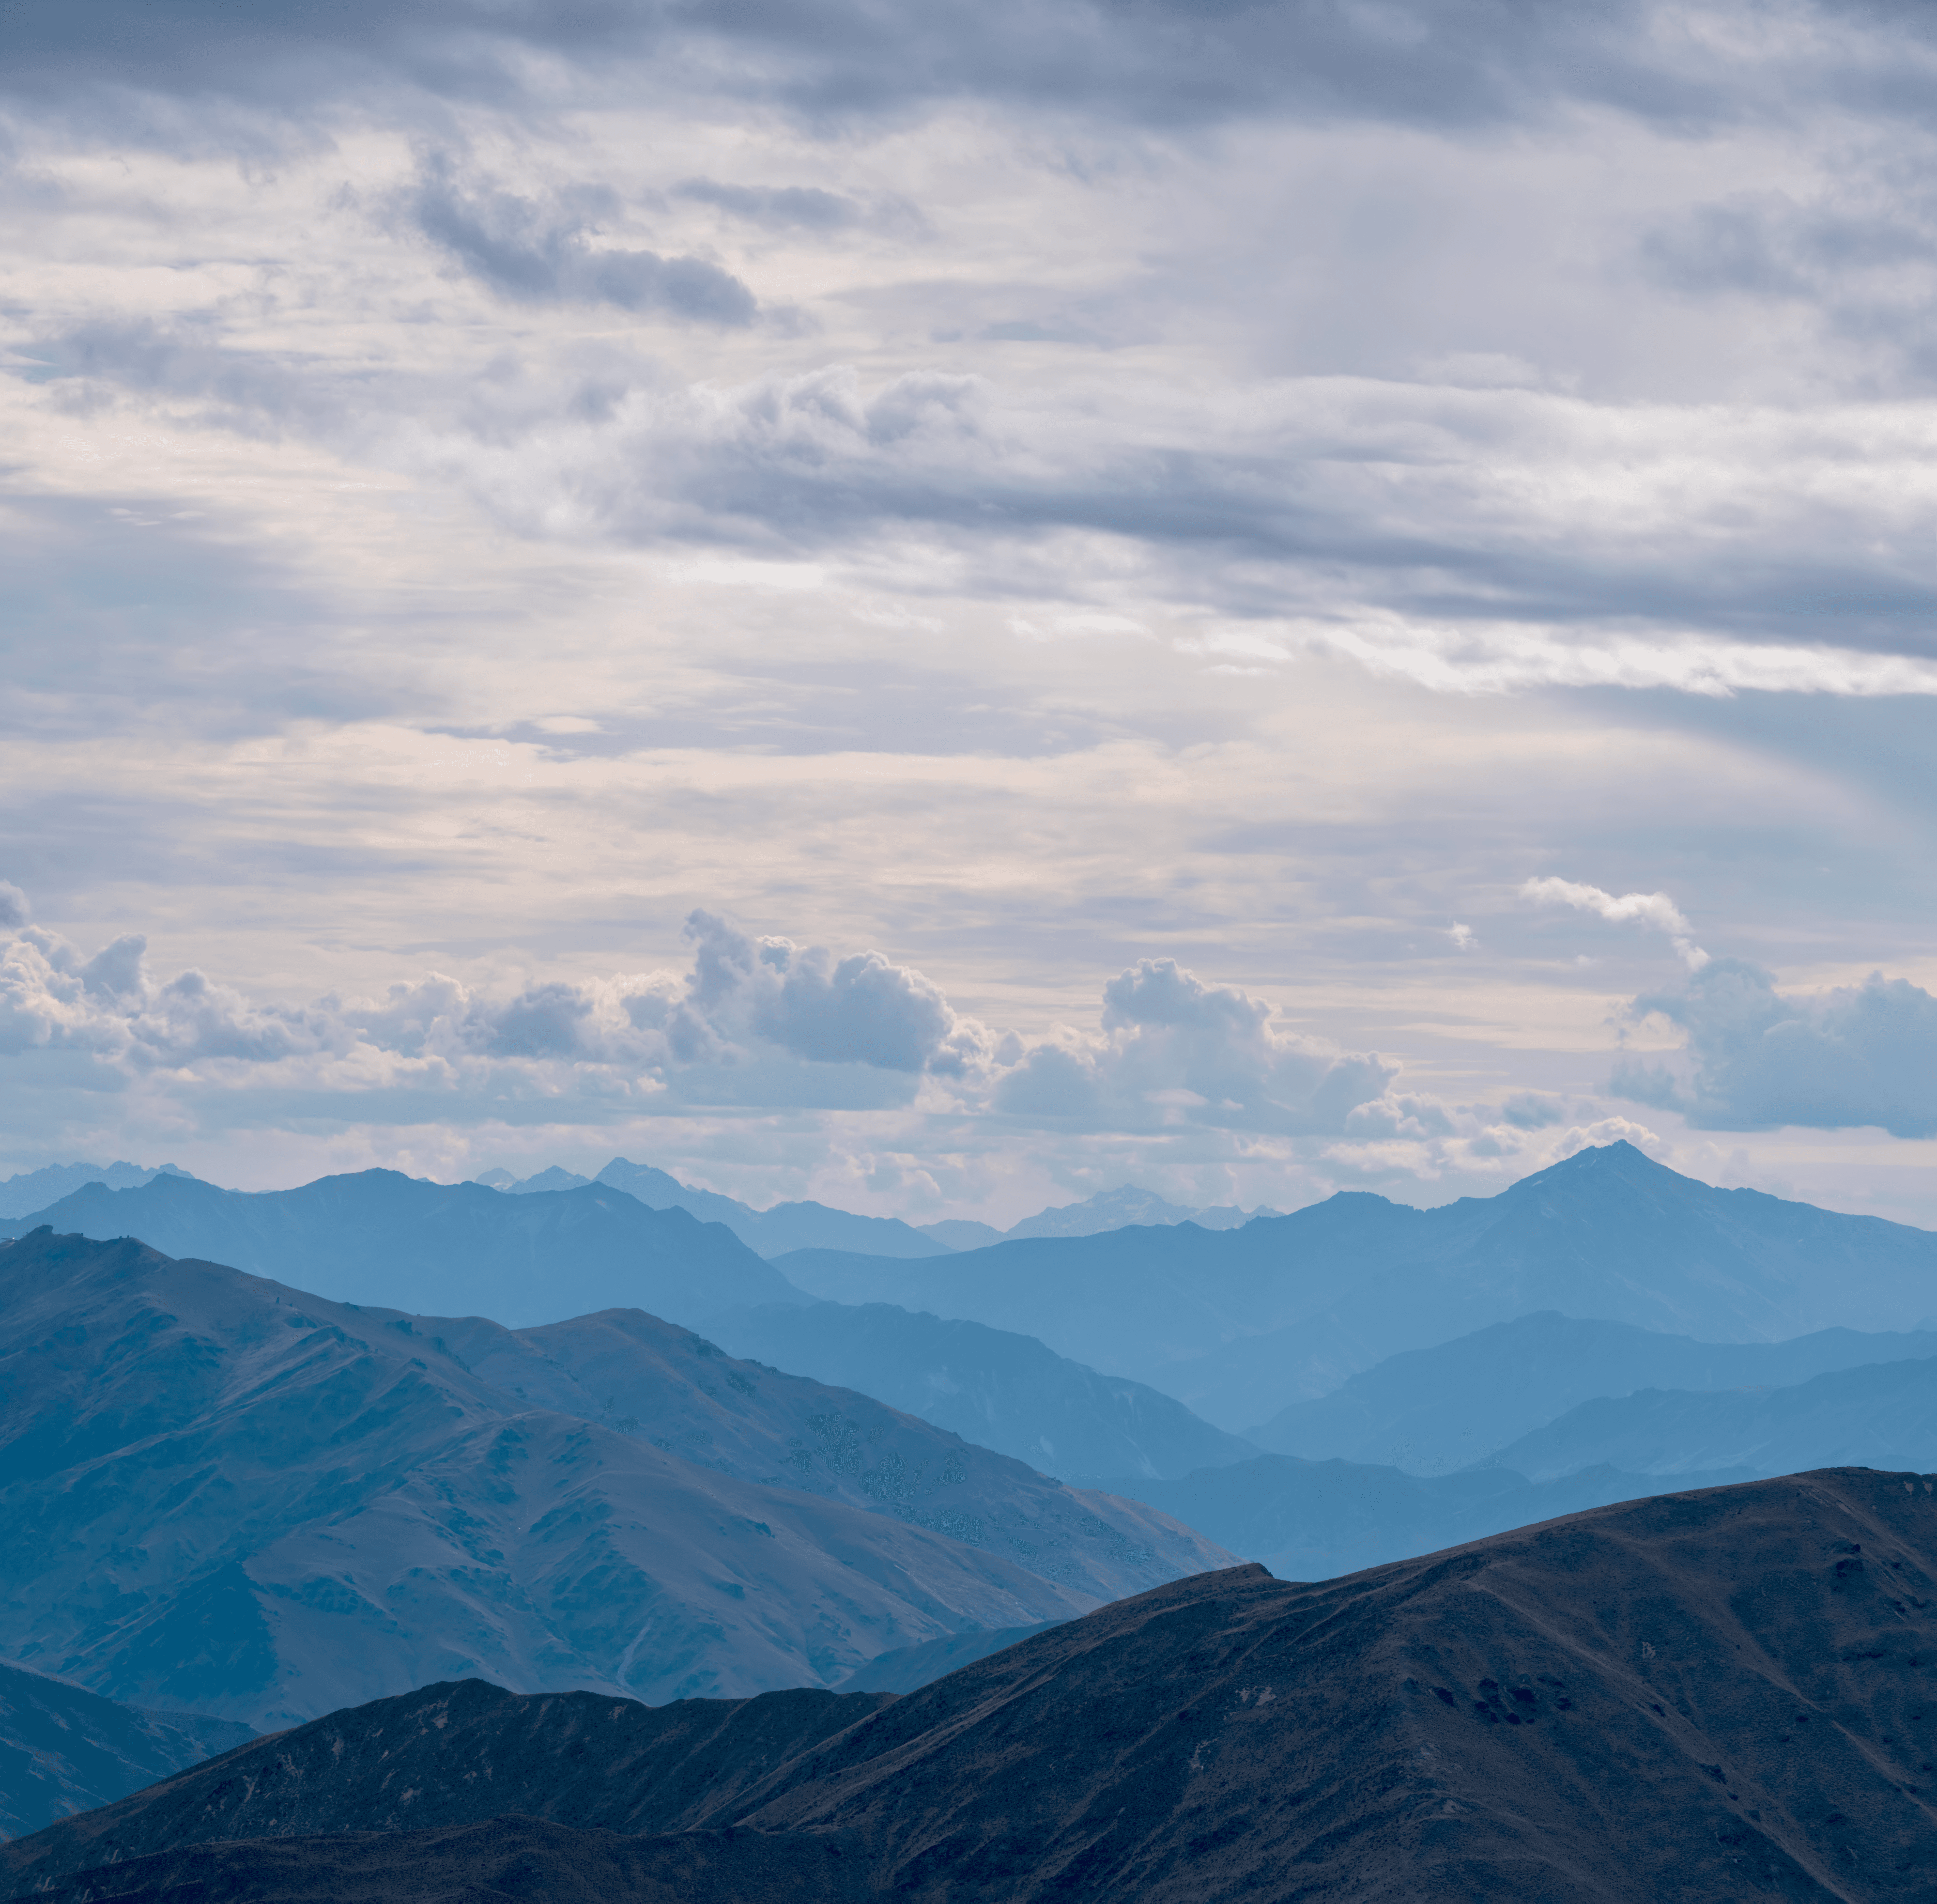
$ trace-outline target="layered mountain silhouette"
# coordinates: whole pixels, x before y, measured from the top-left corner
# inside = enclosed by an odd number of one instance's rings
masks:
[[[610,1696],[517,1698],[490,1687],[441,1685],[330,1717],[187,1772],[132,1798],[0,1848],[11,1893],[53,1899],[244,1895],[259,1901],[520,1895],[614,1904],[752,1904],[777,1897],[843,1904],[901,1894],[951,1904],[1047,1904],[1046,1900],[1452,1897],[1624,1904],[1769,1896],[1887,1904],[1926,1897],[1937,1859],[1937,1479],[1839,1469],[1604,1508],[1314,1587],[1244,1566],[1175,1583],[1047,1630],[902,1696],[793,1693],[646,1710]]]
[[[1937,1468],[1937,1357],[1843,1369],[1795,1385],[1705,1393],[1654,1389],[1587,1402],[1499,1450],[1488,1464],[1510,1466],[1534,1477],[1565,1476],[1593,1464],[1614,1461],[1658,1484],[1696,1469],[1726,1466],[1771,1475],[1824,1463],[1874,1465],[1886,1460]]]
[[[1393,1464],[1419,1475],[1445,1474],[1496,1455],[1508,1466],[1505,1445],[1591,1399],[1652,1388],[1705,1390],[1785,1386],[1837,1369],[1937,1357],[1937,1331],[1876,1334],[1833,1328],[1782,1342],[1705,1342],[1605,1321],[1577,1319],[1548,1311],[1501,1323],[1436,1347],[1397,1354],[1353,1377],[1329,1395],[1293,1404],[1244,1437],[1265,1450],[1310,1458]],[[1790,1469],[1865,1461],[1880,1452],[1875,1448],[1787,1462]],[[1738,1465],[1702,1459],[1687,1464],[1699,1468]],[[1914,1448],[1904,1448],[1903,1462],[1921,1460]]]
[[[624,1190],[653,1208],[682,1208],[704,1221],[723,1223],[762,1257],[771,1258],[797,1249],[823,1248],[893,1257],[923,1257],[949,1253],[947,1245],[897,1219],[868,1217],[809,1201],[785,1202],[761,1211],[729,1197],[686,1186],[663,1171],[616,1157],[598,1172],[597,1182]]]
[[[902,1694],[916,1690],[969,1663],[1004,1650],[1059,1623],[1050,1621],[1009,1630],[959,1634],[878,1655],[840,1683],[835,1690],[840,1692],[885,1692]]]
[[[104,1166],[86,1163],[47,1166],[0,1181],[0,1219],[26,1215],[89,1184],[99,1183],[110,1189],[135,1188],[162,1175],[186,1177],[189,1175],[171,1163],[153,1168],[119,1161]]]
[[[856,1306],[821,1302],[806,1308],[774,1305],[715,1318],[709,1330],[731,1352],[864,1393],[975,1442],[1073,1481],[1106,1475],[1174,1478],[1201,1468],[1252,1458],[1257,1451],[1250,1443],[1213,1427],[1168,1395],[1121,1377],[1107,1377],[1057,1355],[1030,1336],[878,1304]]]
[[[1698,1484],[1721,1484],[1754,1478],[1754,1469],[1722,1466],[1671,1477],[1643,1475],[1600,1463],[1539,1481],[1495,1463],[1441,1477],[1421,1478],[1384,1466],[1269,1455],[1168,1481],[1131,1477],[1108,1484],[1181,1519],[1232,1551],[1254,1557],[1281,1577],[1315,1579],[1341,1575],[1580,1511]]]
[[[656,1167],[614,1157],[591,1179],[555,1166],[520,1180],[503,1169],[487,1172],[474,1181],[514,1195],[553,1192],[602,1183],[625,1190],[653,1208],[683,1208],[705,1221],[722,1223],[763,1257],[769,1258],[807,1248],[903,1258],[941,1255],[1013,1239],[1095,1234],[1132,1224],[1172,1224],[1187,1220],[1213,1229],[1232,1228],[1272,1210],[1247,1211],[1234,1206],[1199,1208],[1172,1205],[1153,1193],[1130,1186],[1099,1193],[1081,1202],[1044,1210],[1005,1230],[975,1220],[950,1220],[914,1226],[899,1219],[864,1216],[810,1201],[786,1202],[760,1211],[729,1196],[689,1186]],[[22,1202],[23,1212],[38,1205]]]
[[[243,1743],[254,1736],[247,1726],[196,1715],[143,1711],[41,1674],[0,1664],[0,1839],[26,1836],[62,1818],[95,1808]]]
[[[1147,1506],[1080,1492],[868,1398],[729,1357],[700,1336],[635,1311],[609,1311],[533,1331],[333,1303],[232,1269],[41,1231],[0,1248],[0,1577],[11,1657],[114,1698],[274,1725],[453,1675],[475,1672],[527,1690],[580,1685],[662,1698],[838,1681],[874,1654],[952,1633],[1054,1620],[1231,1557]]]
[[[167,1255],[226,1263],[344,1302],[381,1303],[431,1314],[480,1314],[514,1327],[612,1306],[638,1306],[695,1324],[724,1309],[803,1299],[782,1276],[726,1229],[679,1210],[654,1211],[608,1185],[512,1198],[477,1184],[444,1185],[377,1169],[326,1178],[288,1191],[241,1193],[182,1178],[158,1176],[136,1189],[86,1186],[32,1217],[0,1223],[0,1235],[21,1235],[40,1226],[103,1240],[135,1235]]]
[[[950,1220],[919,1226],[920,1232],[959,1251],[981,1248],[1003,1241],[1054,1236],[1090,1235],[1131,1226],[1169,1226],[1188,1221],[1211,1230],[1235,1228],[1260,1216],[1271,1217],[1283,1214],[1263,1205],[1250,1211],[1234,1205],[1199,1208],[1174,1205],[1156,1193],[1132,1185],[1098,1193],[1079,1202],[1045,1209],[1004,1229],[974,1220]]]
[[[790,1281],[820,1296],[849,1303],[884,1302],[1035,1335],[1057,1353],[1108,1374],[1126,1375],[1173,1395],[1216,1425],[1238,1433],[1294,1402],[1323,1394],[1383,1359],[1546,1309],[1714,1342],[1772,1342],[1835,1326],[1874,1332],[1917,1329],[1937,1318],[1937,1235],[1870,1217],[1836,1214],[1745,1190],[1720,1190],[1684,1177],[1622,1143],[1584,1151],[1497,1195],[1421,1211],[1364,1193],[1344,1193],[1310,1208],[1217,1233],[1191,1225],[1126,1228],[1094,1237],[1016,1242],[942,1258],[899,1263],[818,1251],[777,1259]]]

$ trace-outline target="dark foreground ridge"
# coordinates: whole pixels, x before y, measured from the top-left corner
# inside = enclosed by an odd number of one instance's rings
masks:
[[[1216,1899],[1471,1898],[1667,1904],[1669,1900],[1927,1899],[1937,1851],[1937,1477],[1838,1469],[1612,1506],[1319,1585],[1279,1582],[1256,1566],[1196,1576],[1062,1624],[899,1699],[804,1692],[653,1708],[593,1695],[517,1696],[467,1682],[335,1714],[0,1849],[7,1891],[49,1899],[396,1900],[512,1894],[617,1904],[762,1904],[775,1897],[851,1904],[891,1895],[1010,1904],[1054,1897],[1193,1904]]]

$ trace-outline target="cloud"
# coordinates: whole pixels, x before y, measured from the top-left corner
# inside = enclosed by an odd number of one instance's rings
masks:
[[[694,911],[687,932],[696,946],[694,977],[690,989],[693,1009],[704,1012],[712,1035],[762,1038],[800,1059],[820,1063],[859,1063],[891,1072],[959,1075],[980,1057],[984,1041],[980,1027],[957,1017],[938,988],[918,971],[893,965],[878,951],[838,957],[824,947],[799,947],[784,938],[752,938],[710,912]]]
[[[1049,390],[936,365],[870,380],[848,363],[702,385],[632,388],[592,416],[509,386],[411,441],[420,465],[453,481],[516,534],[648,548],[711,543],[774,560],[826,562],[856,578],[887,568],[999,602],[1038,593],[1069,616],[1123,614],[1071,596],[1071,577],[1114,572],[1149,602],[1216,625],[1176,644],[1226,666],[1270,667],[1317,651],[1442,692],[1502,693],[1541,687],[1669,688],[1717,699],[1748,692],[1865,696],[1937,693],[1928,629],[1937,613],[1937,499],[1929,488],[1937,407],[1902,406],[1885,433],[1871,410],[1706,412],[1675,405],[1593,405],[1551,393],[1454,389],[1368,378],[1284,378],[1187,403],[1158,386],[1072,369]]]
[[[524,301],[605,303],[631,311],[662,311],[689,320],[744,327],[757,314],[757,302],[744,283],[714,265],[691,256],[665,257],[650,250],[611,248],[593,244],[597,229],[590,220],[556,200],[542,202],[505,191],[489,180],[468,187],[459,183],[448,157],[439,155],[427,161],[410,208],[418,229],[459,259],[469,272],[506,296]]]
[[[777,1073],[853,1069],[900,1075],[887,1099],[905,1098],[920,1074],[960,1081],[980,1078],[990,1041],[921,974],[871,951],[845,957],[779,938],[753,939],[715,915],[696,911],[687,926],[696,954],[690,974],[617,975],[604,979],[542,979],[494,996],[440,974],[398,983],[380,999],[322,998],[302,1007],[261,1005],[196,969],[160,984],[148,973],[145,936],[123,935],[89,959],[59,935],[25,925],[0,944],[0,1054],[65,1048],[132,1076],[195,1072],[246,1088],[250,1072],[273,1067],[316,1088],[351,1094],[406,1081],[414,1089],[556,1091],[575,1075],[595,1091],[674,1095],[684,1101],[814,1101],[811,1081]],[[836,1105],[855,1099],[852,1080],[826,1085]]]
[[[379,998],[324,997],[301,1006],[263,1005],[195,969],[161,983],[148,972],[145,938],[127,934],[88,959],[59,935],[29,926],[0,943],[0,1054],[65,1050],[119,1075],[241,1090],[295,1087],[342,1100],[386,1090],[559,1102],[573,1095],[653,1106],[907,1105],[926,1090],[939,1111],[1022,1126],[1160,1133],[1190,1129],[1294,1135],[1342,1132],[1390,1084],[1396,1064],[1280,1027],[1272,1006],[1235,987],[1208,983],[1168,959],[1140,960],[1105,987],[1099,1029],[1029,1043],[958,1014],[932,979],[874,950],[846,954],[747,932],[703,909],[689,917],[691,969],[592,978],[543,978],[493,993],[437,973],[396,984]],[[1452,1123],[1408,1099],[1400,1114],[1443,1133]]]
[[[833,231],[847,229],[861,221],[864,209],[847,196],[808,186],[750,187],[696,177],[683,180],[672,187],[674,196],[712,206],[747,222],[772,228]]]
[[[1105,987],[1101,1036],[1072,1032],[1027,1049],[996,1083],[994,1107],[1020,1120],[1078,1121],[1104,1129],[1145,1129],[1198,1126],[1293,1135],[1341,1131],[1356,1108],[1380,1096],[1399,1066],[1376,1054],[1355,1053],[1278,1027],[1273,1007],[1235,987],[1209,984],[1169,959],[1143,960]]]
[[[1500,1106],[1500,1114],[1508,1123],[1520,1129],[1531,1130],[1548,1127],[1564,1121],[1565,1108],[1554,1099],[1531,1091],[1512,1093]]]
[[[1937,372],[1937,354],[1919,317],[1937,294],[1937,193],[1884,165],[1843,168],[1828,189],[1799,196],[1783,191],[1753,191],[1685,208],[1664,218],[1642,242],[1643,270],[1654,283],[1692,302],[1745,302],[1813,314],[1825,336],[1854,347],[1878,367],[1926,382]]]
[[[29,10],[8,33],[7,85],[20,93],[90,84],[263,102],[328,98],[383,74],[446,96],[544,100],[556,62],[569,62],[635,98],[641,89],[771,103],[817,119],[905,113],[916,103],[983,99],[1159,125],[1188,125],[1272,111],[1463,128],[1542,117],[1561,98],[1684,124],[1720,116],[1745,74],[1794,64],[1786,45],[1758,61],[1681,32],[1666,8],[1614,0],[1601,7],[1516,0],[1387,0],[1375,8],[1311,0],[1208,8],[1183,0],[1126,7],[1108,0],[993,0],[981,7],[944,10],[835,0],[811,8],[650,4],[615,7],[559,0],[511,7],[481,0],[209,5],[161,14],[141,0],[72,0]]]
[[[89,960],[58,935],[29,926],[0,946],[0,1054],[17,1056],[38,1048],[68,1048],[135,1075],[225,1060],[249,1066],[344,1050],[350,1041],[347,1029],[326,1005],[293,1011],[253,1005],[240,993],[192,969],[158,986],[146,972],[144,936],[123,935]]]
[[[1520,896],[1540,905],[1563,905],[1593,913],[1613,923],[1644,922],[1667,934],[1677,953],[1693,971],[1699,971],[1708,963],[1709,955],[1693,941],[1693,926],[1666,893],[1628,893],[1617,896],[1596,887],[1553,877],[1527,879],[1520,889]]]
[[[8,881],[0,881],[0,928],[16,928],[25,926],[31,917],[30,909],[26,895],[20,887]]]
[[[1937,997],[1906,981],[1872,975],[1863,984],[1801,997],[1780,993],[1769,972],[1746,960],[1718,957],[1693,974],[1684,990],[1638,996],[1630,1009],[1637,1019],[1657,1013],[1687,1032],[1684,1061],[1678,1068],[1628,1058],[1617,1065],[1608,1087],[1617,1096],[1681,1112],[1696,1129],[1760,1131],[1789,1126],[1826,1129],[1875,1126],[1899,1138],[1937,1136]]]

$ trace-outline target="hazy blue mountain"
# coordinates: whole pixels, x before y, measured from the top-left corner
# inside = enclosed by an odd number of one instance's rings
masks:
[[[653,1208],[682,1208],[706,1221],[723,1223],[759,1254],[770,1259],[801,1248],[826,1249],[896,1258],[930,1257],[1017,1238],[1096,1234],[1132,1223],[1169,1225],[1191,1220],[1210,1229],[1237,1227],[1256,1216],[1280,1214],[1263,1206],[1252,1212],[1232,1205],[1200,1210],[1172,1205],[1152,1192],[1129,1187],[1099,1194],[1082,1202],[1043,1211],[1005,1231],[971,1220],[954,1220],[912,1226],[898,1219],[867,1217],[812,1202],[786,1202],[761,1211],[729,1196],[689,1187],[662,1170],[615,1157],[591,1180],[556,1166],[520,1180],[501,1168],[485,1172],[474,1181],[514,1195],[565,1190],[597,1181],[623,1189]]]
[[[833,1690],[841,1693],[884,1692],[906,1695],[977,1660],[986,1658],[1061,1623],[1045,1623],[998,1631],[955,1635],[878,1656]]]
[[[199,1715],[144,1711],[23,1668],[0,1665],[0,1838],[19,1838],[62,1818],[108,1803],[250,1740],[256,1733],[247,1725]]]
[[[1020,1222],[1004,1233],[1005,1241],[1044,1237],[1075,1237],[1097,1234],[1134,1225],[1163,1226],[1191,1221],[1208,1229],[1237,1227],[1254,1214],[1272,1215],[1280,1214],[1263,1208],[1250,1214],[1228,1205],[1208,1211],[1172,1204],[1153,1192],[1127,1186],[1097,1194],[1080,1202],[1048,1208]]]
[[[722,1309],[801,1299],[784,1278],[726,1230],[678,1210],[654,1211],[605,1185],[511,1198],[476,1184],[443,1185],[374,1169],[277,1192],[235,1193],[187,1178],[159,1178],[134,1190],[86,1187],[30,1217],[0,1224],[0,1232],[17,1235],[40,1225],[99,1239],[134,1235],[168,1256],[206,1259],[277,1278],[338,1301],[377,1303],[439,1314],[481,1314],[511,1326],[547,1322],[611,1306],[636,1306],[693,1323]]]
[[[522,1180],[514,1178],[509,1172],[501,1169],[488,1171],[471,1180],[510,1193],[527,1194],[584,1187],[595,1181],[554,1165]]]
[[[862,1216],[811,1202],[784,1202],[762,1211],[718,1193],[688,1188],[662,1171],[615,1157],[598,1173],[598,1182],[622,1189],[652,1208],[683,1208],[705,1221],[723,1223],[751,1248],[768,1259],[801,1248],[827,1248],[898,1258],[947,1254],[947,1247],[896,1219]]]
[[[1670,1483],[1602,1465],[1541,1483],[1499,1467],[1424,1480],[1389,1466],[1266,1454],[1244,1464],[1206,1470],[1172,1481],[1121,1481],[1116,1487],[1189,1523],[1229,1550],[1260,1562],[1281,1579],[1320,1580],[1410,1557],[1596,1506],[1687,1488],[1754,1478],[1745,1467],[1682,1474]]]
[[[1648,1389],[1623,1397],[1592,1399],[1510,1444],[1489,1459],[1538,1477],[1568,1475],[1590,1465],[1609,1461],[1679,1486],[1689,1471],[1726,1464],[1765,1475],[1825,1466],[1863,1466],[1887,1469],[1937,1470],[1937,1357],[1847,1368],[1790,1386],[1706,1393]]]
[[[880,1652],[956,1633],[1052,1621],[1229,1557],[1149,1507],[1063,1487],[1017,1463],[856,1394],[731,1359],[699,1337],[636,1311],[614,1311],[518,1335],[476,1317],[434,1319],[335,1303],[212,1263],[174,1261],[132,1241],[102,1244],[41,1231],[0,1248],[0,1636],[11,1660],[142,1705],[196,1709],[266,1727],[463,1673],[529,1690],[583,1686],[659,1699],[829,1682]]]
[[[1835,1328],[1778,1343],[1706,1343],[1610,1322],[1577,1320],[1548,1311],[1490,1327],[1432,1348],[1404,1352],[1353,1376],[1330,1395],[1293,1404],[1245,1438],[1267,1451],[1306,1457],[1393,1464],[1417,1475],[1444,1474],[1469,1465],[1589,1399],[1655,1387],[1703,1390],[1788,1385],[1831,1370],[1937,1356],[1937,1332],[1868,1334]],[[1617,1461],[1644,1472],[1653,1468]]]
[[[733,1354],[863,1393],[977,1442],[1072,1480],[1099,1475],[1180,1475],[1199,1468],[1251,1458],[1257,1448],[1205,1423],[1169,1396],[1122,1377],[1107,1377],[1059,1356],[1031,1337],[882,1305],[852,1306],[828,1303],[805,1308],[773,1306],[715,1318],[708,1332]]]
[[[954,1251],[980,1248],[1005,1240],[1005,1232],[987,1223],[969,1219],[951,1219],[917,1226],[920,1233]]]
[[[159,1175],[189,1176],[172,1163],[151,1168],[121,1161],[104,1166],[85,1163],[47,1166],[0,1181],[0,1219],[29,1214],[89,1184],[101,1184],[111,1189],[136,1188]]]
[[[1216,1424],[1237,1433],[1391,1356],[1548,1308],[1714,1341],[1775,1341],[1837,1325],[1873,1331],[1921,1328],[1937,1310],[1937,1235],[1875,1218],[1836,1214],[1745,1190],[1720,1190],[1678,1175],[1623,1143],[1584,1151],[1493,1196],[1420,1210],[1365,1193],[1343,1193],[1310,1208],[1217,1233],[1192,1224],[1132,1227],[1091,1237],[1023,1240],[926,1261],[899,1263],[814,1251],[777,1260],[792,1281],[822,1297],[852,1303],[884,1301],[1035,1335],[1060,1355],[1161,1388]]]
[[[1133,1225],[1170,1226],[1189,1220],[1208,1230],[1237,1228],[1258,1217],[1273,1217],[1283,1214],[1264,1205],[1248,1211],[1235,1205],[1197,1208],[1170,1204],[1156,1193],[1131,1186],[1098,1194],[1081,1202],[1045,1209],[1003,1231],[983,1223],[957,1219],[917,1226],[920,1233],[957,1251],[983,1248],[1001,1242],[1041,1237],[1090,1235]]]

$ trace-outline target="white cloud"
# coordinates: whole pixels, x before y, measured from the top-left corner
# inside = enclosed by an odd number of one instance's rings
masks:
[[[1644,923],[1668,935],[1675,950],[1692,971],[1699,971],[1708,961],[1709,955],[1693,942],[1692,926],[1669,896],[1661,893],[1614,895],[1596,887],[1556,877],[1530,878],[1520,888],[1521,897],[1539,905],[1563,905],[1593,913],[1613,923]]]
[[[1293,1135],[1341,1131],[1357,1107],[1379,1096],[1399,1066],[1377,1054],[1353,1052],[1279,1027],[1272,1006],[1235,987],[1209,984],[1169,959],[1142,960],[1105,987],[1101,1035],[1072,1032],[1026,1050],[996,1084],[995,1107],[1018,1120],[1068,1121],[1100,1129],[1144,1129],[1192,1126]]]
[[[0,942],[0,1054],[64,1050],[130,1078],[238,1093],[301,1090],[352,1116],[359,1098],[395,1090],[544,1101],[561,1116],[575,1102],[596,1120],[617,1100],[658,1109],[820,1105],[835,1111],[909,1105],[925,1090],[938,1112],[1028,1126],[1153,1133],[1192,1129],[1295,1136],[1345,1131],[1396,1075],[1396,1063],[1281,1028],[1272,1005],[1235,987],[1209,984],[1169,959],[1143,960],[1105,987],[1099,1029],[1030,1042],[959,1014],[931,979],[875,951],[847,954],[751,935],[702,910],[687,923],[694,959],[688,972],[542,978],[492,993],[440,974],[398,983],[374,999],[329,996],[299,1007],[261,1005],[196,970],[159,983],[147,971],[145,938],[126,935],[89,960],[59,935],[31,926]],[[1451,1129],[1444,1117],[1396,1099],[1405,1129]]]
[[[1874,974],[1863,984],[1801,996],[1779,993],[1772,974],[1750,962],[1726,957],[1708,961],[1678,993],[1642,995],[1631,1008],[1638,1017],[1659,1013],[1687,1033],[1684,1061],[1676,1066],[1628,1059],[1617,1065],[1609,1087],[1617,1095],[1680,1111],[1696,1129],[1753,1131],[1792,1126],[1826,1130],[1874,1125],[1902,1138],[1937,1136],[1937,997],[1905,980]]]

